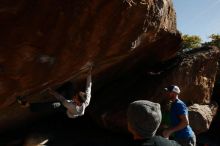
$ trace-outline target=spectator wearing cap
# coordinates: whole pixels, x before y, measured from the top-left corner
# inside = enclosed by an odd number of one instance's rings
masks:
[[[145,100],[139,100],[131,103],[128,108],[127,112],[127,116],[128,130],[133,136],[133,145],[138,146],[180,146],[177,142],[158,136],[155,135],[159,126],[161,122],[162,117],[161,114],[160,104]]]
[[[174,85],[172,85],[164,89],[167,91],[167,95],[168,99],[172,102],[171,105],[170,113],[171,127],[163,131],[163,135],[165,138],[169,138],[171,134],[174,134],[174,138],[177,142],[183,146],[196,146],[196,138],[194,133],[192,129],[189,124],[188,115],[188,111],[187,107],[184,102],[179,99],[178,96],[180,94],[180,90],[178,86]]]

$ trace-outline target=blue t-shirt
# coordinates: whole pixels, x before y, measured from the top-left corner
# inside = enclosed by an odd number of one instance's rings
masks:
[[[172,103],[171,108],[171,125],[174,127],[180,123],[180,121],[179,116],[182,115],[187,115],[188,117],[188,110],[185,104],[180,100],[178,99]],[[179,131],[175,132],[175,138],[186,138],[193,137],[194,133],[189,125],[183,129]]]

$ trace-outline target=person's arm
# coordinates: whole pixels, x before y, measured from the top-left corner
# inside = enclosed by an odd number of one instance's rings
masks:
[[[64,105],[64,107],[66,107],[68,109],[76,109],[75,105],[74,105],[66,100],[65,97],[62,96],[62,95],[51,89],[48,89],[48,92],[52,95]]]
[[[189,125],[189,121],[187,115],[183,114],[185,115],[179,115],[180,122],[177,126],[169,128],[163,131],[163,135],[165,138],[169,138],[169,136],[173,133],[178,131],[184,128]]]
[[[88,106],[90,102],[91,96],[92,81],[92,79],[91,70],[91,68],[87,77],[86,86],[86,92],[85,90],[86,96],[86,101],[84,102],[85,106]]]
[[[49,88],[48,90],[48,94],[49,93],[52,95],[58,100],[62,102],[66,100],[65,97],[62,96],[62,95],[55,91]]]

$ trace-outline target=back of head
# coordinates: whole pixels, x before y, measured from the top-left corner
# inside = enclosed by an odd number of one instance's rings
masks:
[[[129,105],[127,113],[127,119],[131,127],[136,133],[137,134],[143,138],[150,138],[154,136],[161,122],[162,117],[160,108],[160,104],[145,100],[140,100],[133,102]]]

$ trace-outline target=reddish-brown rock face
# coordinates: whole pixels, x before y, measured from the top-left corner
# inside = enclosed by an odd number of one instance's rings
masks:
[[[113,0],[109,1],[103,0],[37,0],[15,0],[11,1],[1,1],[0,4],[0,97],[0,107],[3,108],[14,102],[16,96],[33,94],[55,85],[61,84],[70,79],[77,79],[79,74],[85,70],[84,65],[93,61],[95,65],[94,74],[97,74],[97,79],[105,80],[105,78],[100,76],[99,72],[109,69],[117,71],[125,71],[129,69],[124,66],[130,66],[141,60],[145,60],[151,62],[155,62],[168,59],[176,53],[180,40],[180,36],[176,29],[176,19],[171,0],[147,1],[134,0],[134,3],[130,6],[128,2],[123,0]],[[114,65],[125,62],[120,68],[114,69]]]

